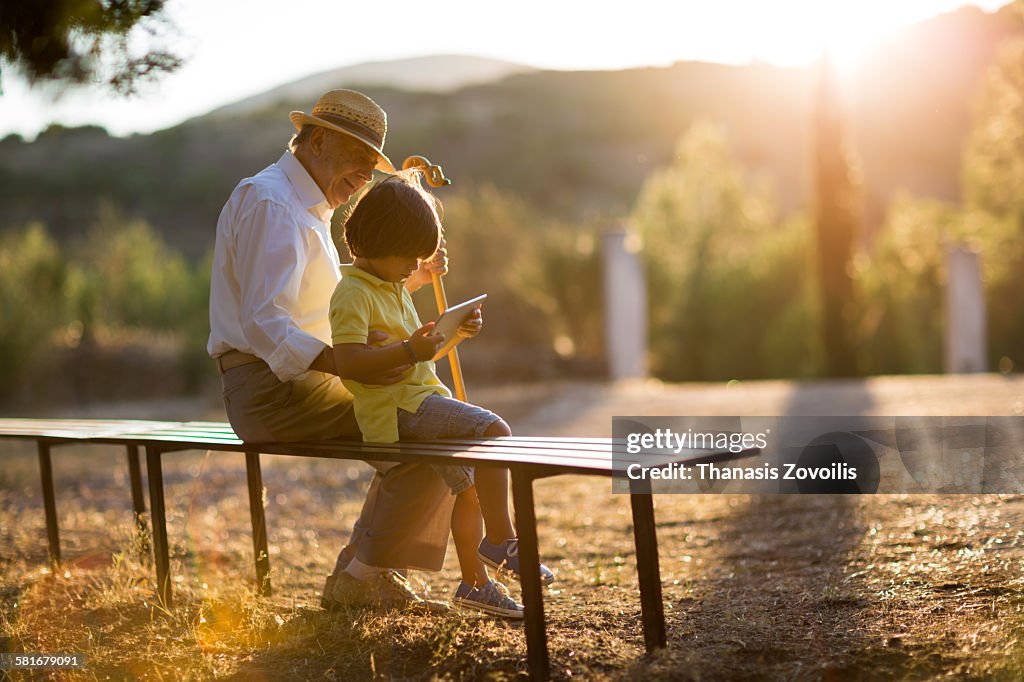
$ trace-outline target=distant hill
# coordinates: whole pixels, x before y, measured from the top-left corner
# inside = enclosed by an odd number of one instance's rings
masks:
[[[450,92],[464,87],[497,81],[509,75],[534,71],[533,67],[501,60],[467,55],[435,55],[387,61],[368,62],[326,71],[297,80],[219,108],[205,116],[221,118],[245,115],[282,102],[308,102],[303,108],[308,109],[322,93],[335,88],[355,88],[371,86],[386,87],[413,92]]]
[[[552,214],[574,221],[595,215],[625,216],[649,172],[671,161],[677,140],[696,119],[715,121],[726,127],[735,157],[750,174],[772,184],[784,211],[807,207],[811,198],[812,70],[763,65],[735,66],[685,61],[668,67],[586,72],[527,71],[445,92],[403,89],[390,85],[359,85],[389,112],[388,153],[395,160],[417,152],[441,164],[456,183],[444,193],[458,192],[475,184],[490,183]],[[296,99],[271,92],[160,132],[117,139],[96,128],[69,129],[54,127],[29,144],[14,136],[0,142],[0,229],[39,218],[62,238],[80,234],[106,197],[132,215],[148,219],[191,256],[208,250],[219,210],[235,183],[277,159],[293,131],[286,112],[309,107],[325,86],[314,86]],[[974,95],[1001,39],[1024,34],[1020,20],[1009,9],[994,13],[965,8],[906,29],[866,64],[860,78],[847,88],[854,150],[862,163],[868,224],[878,224],[892,195],[903,187],[919,195],[958,200],[960,157],[970,127]]]

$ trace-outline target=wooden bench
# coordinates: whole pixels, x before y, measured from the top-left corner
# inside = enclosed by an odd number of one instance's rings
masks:
[[[169,608],[173,605],[162,471],[162,454],[193,449],[241,452],[245,454],[254,548],[257,591],[268,596],[271,591],[259,453],[319,458],[434,463],[456,461],[477,466],[502,466],[510,469],[521,565],[528,661],[531,678],[547,679],[549,670],[533,489],[533,480],[563,474],[612,476],[633,460],[647,466],[659,466],[673,462],[697,463],[723,461],[756,454],[756,449],[737,452],[685,449],[676,455],[628,455],[622,447],[616,453],[613,467],[613,440],[604,438],[558,438],[512,437],[487,440],[451,440],[379,444],[350,441],[331,441],[300,443],[243,443],[226,422],[160,422],[148,421],[0,419],[0,438],[34,440],[37,444],[51,561],[60,562],[60,546],[50,448],[67,443],[91,443],[124,446],[127,450],[134,513],[141,528],[145,529],[139,450],[145,448],[151,513],[153,546],[158,598]],[[666,637],[652,496],[649,485],[631,481],[630,492],[645,647],[648,652],[666,645]]]

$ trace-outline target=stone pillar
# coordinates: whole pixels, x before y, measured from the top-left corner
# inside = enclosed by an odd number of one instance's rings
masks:
[[[605,345],[609,376],[614,381],[626,379],[647,378],[647,307],[646,284],[643,266],[640,257],[640,237],[624,230],[607,232],[603,235]]]
[[[947,373],[987,372],[986,349],[986,312],[979,253],[958,245],[949,248],[946,255],[947,275],[946,298],[945,369]]]

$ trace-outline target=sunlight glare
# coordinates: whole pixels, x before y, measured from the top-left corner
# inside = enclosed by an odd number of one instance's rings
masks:
[[[806,66],[817,60],[826,50],[841,72],[850,72],[857,68],[884,37],[899,26],[912,20],[912,14],[898,12],[887,3],[869,1],[858,3],[833,3],[810,0],[791,0],[774,6],[773,15],[761,17],[757,38],[752,43],[757,59],[784,66]]]
[[[880,6],[876,3],[849,4],[841,8],[833,8],[824,20],[822,33],[823,45],[841,74],[850,74],[858,69],[886,34],[893,30],[891,15],[884,6]]]

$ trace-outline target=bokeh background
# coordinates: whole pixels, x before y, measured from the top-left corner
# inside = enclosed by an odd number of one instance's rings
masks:
[[[210,260],[218,211],[236,183],[276,160],[292,132],[287,111],[310,108],[321,92],[334,87],[359,87],[389,111],[387,150],[394,160],[417,152],[442,165],[455,184],[441,190],[452,269],[446,281],[450,300],[488,292],[486,332],[462,349],[466,376],[480,383],[607,376],[600,243],[604,232],[626,228],[637,236],[648,284],[649,372],[668,382],[942,372],[946,249],[961,244],[981,255],[987,317],[986,370],[1011,373],[1024,364],[1024,248],[1024,20],[1020,3],[958,8],[941,3],[865,3],[858,11],[832,3],[783,3],[771,10],[734,2],[725,9],[669,9],[642,2],[619,17],[581,2],[480,23],[479,10],[457,4],[444,9],[404,6],[342,14],[311,2],[287,9],[226,3],[204,10],[173,0],[123,32],[129,54],[166,49],[175,59],[152,83],[141,78],[125,99],[107,66],[83,79],[40,77],[5,52],[0,85],[0,350],[0,405],[9,410],[107,400],[217,394],[216,372],[205,351]],[[432,297],[425,293],[421,315],[431,317]],[[336,236],[347,212],[335,214]]]

